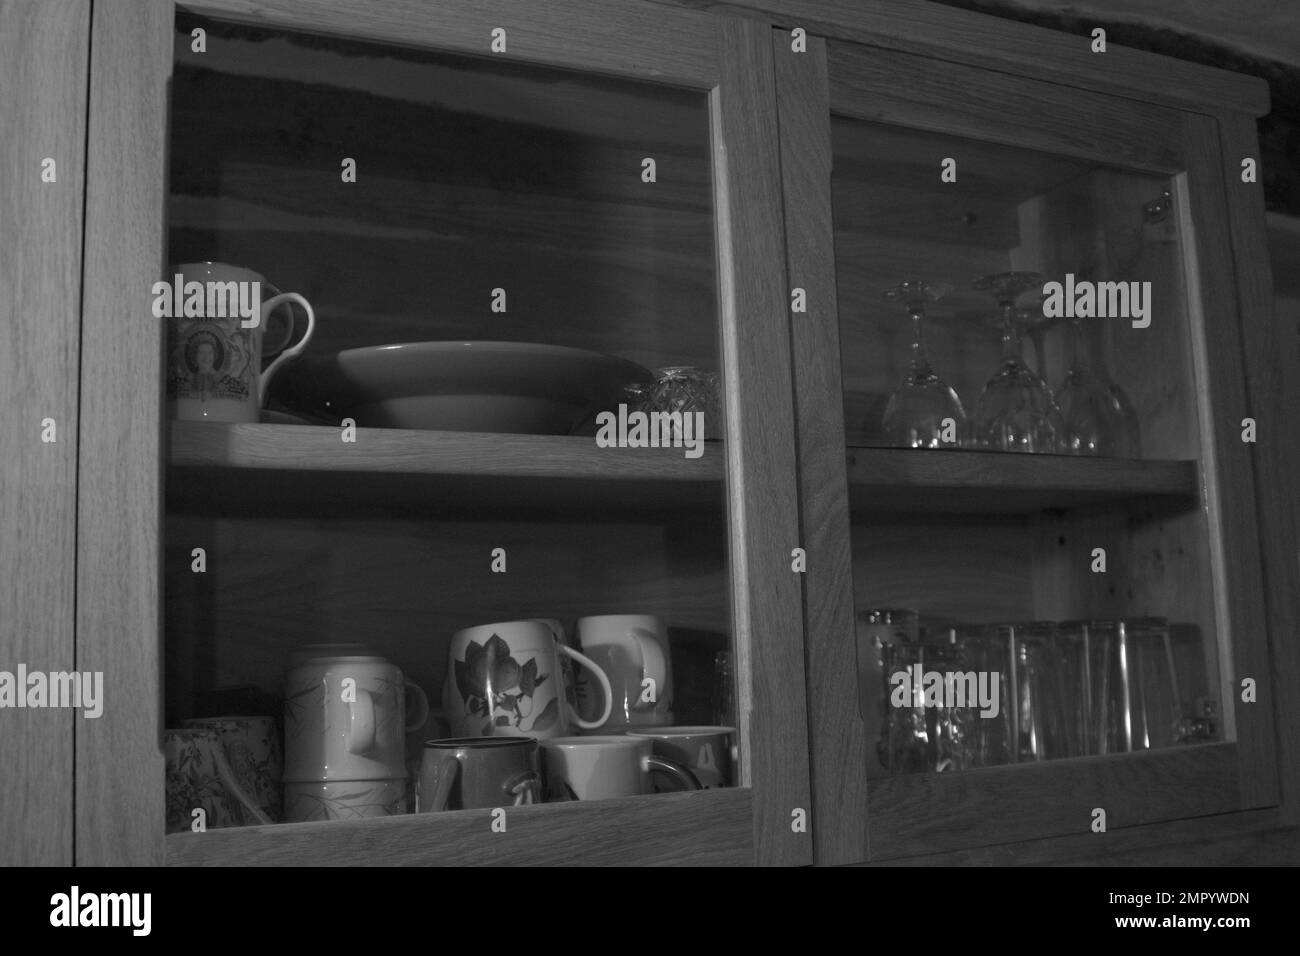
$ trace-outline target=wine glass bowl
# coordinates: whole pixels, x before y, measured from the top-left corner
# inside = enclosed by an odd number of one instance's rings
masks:
[[[939,300],[949,289],[946,285],[909,279],[883,292],[885,300],[902,303],[907,309],[912,323],[912,354],[908,371],[891,396],[882,419],[883,432],[887,443],[895,447],[922,448],[960,447],[966,429],[967,415],[956,392],[934,373],[925,348],[923,324],[925,304]]]
[[[971,441],[976,448],[1025,453],[1053,453],[1060,450],[1064,424],[1051,390],[1043,379],[1024,362],[1020,337],[1024,313],[1017,317],[1016,302],[1026,291],[1041,287],[1047,277],[1033,272],[1005,272],[982,277],[973,284],[973,289],[990,293],[997,303],[1002,339],[1002,359],[998,370],[985,386],[976,404]]]

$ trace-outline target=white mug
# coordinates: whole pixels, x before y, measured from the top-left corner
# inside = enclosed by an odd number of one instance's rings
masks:
[[[628,736],[605,735],[548,739],[541,741],[547,792],[551,800],[595,800],[653,793],[652,773],[662,773],[674,777],[680,785],[678,789],[701,790],[701,783],[690,770],[674,761],[653,755],[651,739]]]
[[[597,729],[605,733],[618,733],[635,726],[659,726],[673,723],[673,694],[670,651],[666,625],[662,619],[651,614],[585,616],[577,621],[577,639],[584,653],[599,665],[608,676],[612,691],[613,707],[607,720],[594,722]],[[594,717],[589,683],[582,674],[577,676],[579,709],[584,716]]]
[[[405,731],[424,725],[428,715],[428,702],[421,688],[405,680],[399,668],[361,645],[306,645],[293,653],[285,687],[284,731],[285,783],[312,783],[324,781],[406,780],[408,772],[405,757]]]
[[[167,375],[167,395],[173,418],[225,422],[258,422],[271,378],[284,363],[303,352],[315,329],[314,311],[307,299],[296,293],[280,293],[261,299],[261,290],[275,291],[261,274],[239,266],[215,262],[197,262],[171,267],[171,287],[180,289],[167,304],[172,315],[169,325],[169,357]],[[300,305],[307,317],[306,332],[298,343],[284,351],[262,372],[261,365],[264,353],[263,335],[271,312],[286,301]],[[196,282],[205,290],[200,314],[187,314],[185,288]],[[241,303],[256,315],[247,319],[237,311]],[[272,349],[283,344],[283,335],[281,341],[271,343]]]
[[[461,630],[452,637],[442,703],[453,737],[490,736],[531,736],[540,738],[565,736],[573,724],[584,729],[594,728],[608,718],[611,706],[610,684],[603,670],[586,656],[560,643],[548,623],[535,619],[484,625]],[[604,709],[599,721],[583,720],[565,699],[560,661],[567,656],[591,673],[604,695]]]

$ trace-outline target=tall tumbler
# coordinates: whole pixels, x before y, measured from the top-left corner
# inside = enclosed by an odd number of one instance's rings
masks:
[[[1093,621],[1082,625],[1082,634],[1088,645],[1088,657],[1091,664],[1091,737],[1096,743],[1093,753],[1103,754],[1156,749],[1174,745],[1188,736],[1188,701],[1184,699],[1169,623],[1160,617]]]
[[[1083,740],[1068,716],[1076,709],[1073,701],[1077,686],[1071,679],[1061,645],[1056,636],[1056,624],[1048,622],[1029,622],[997,625],[997,635],[1007,643],[1011,659],[1012,674],[1014,759],[1018,762],[1030,762],[1079,756],[1083,755]]]

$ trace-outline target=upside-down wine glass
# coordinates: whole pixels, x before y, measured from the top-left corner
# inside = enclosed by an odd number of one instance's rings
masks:
[[[883,417],[884,434],[889,444],[896,447],[923,448],[960,447],[966,428],[967,416],[956,392],[935,374],[925,349],[923,323],[926,303],[936,301],[947,291],[947,286],[910,279],[883,293],[887,300],[900,302],[907,308],[912,325],[911,361],[907,374],[891,396]]]
[[[983,277],[974,283],[975,290],[990,292],[997,302],[1002,339],[1002,359],[998,370],[985,386],[976,405],[972,441],[976,448],[1029,453],[1052,453],[1058,451],[1064,430],[1062,419],[1050,389],[1044,380],[1027,365],[1023,358],[1015,305],[1017,298],[1028,290],[1041,287],[1046,278],[1038,273],[1008,272]]]

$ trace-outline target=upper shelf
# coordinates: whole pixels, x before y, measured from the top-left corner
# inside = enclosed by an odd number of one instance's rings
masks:
[[[291,505],[355,505],[360,502],[403,509],[415,502],[430,506],[468,504],[616,511],[722,507],[723,443],[707,442],[701,458],[687,459],[681,449],[601,449],[591,437],[494,434],[358,428],[355,443],[343,443],[337,427],[171,422],[168,495],[171,507],[192,503],[207,509],[227,502],[241,509],[261,505],[280,511]],[[1019,513],[1155,496],[1194,498],[1200,489],[1195,461],[1147,461],[955,451],[926,451],[849,447],[847,458],[851,503],[855,509]],[[344,476],[365,476],[365,481],[343,480]]]
[[[357,427],[355,442],[343,442],[339,427],[271,424],[171,422],[168,461],[175,479],[168,483],[169,503],[211,499],[282,506],[355,503],[359,500],[404,507],[419,501],[430,507],[471,503],[507,507],[575,508],[626,511],[667,507],[721,507],[722,444],[706,441],[701,458],[687,459],[683,449],[610,449],[597,447],[592,437],[430,431]],[[219,471],[243,471],[236,485]],[[365,475],[365,482],[340,480],[343,475]]]
[[[1023,513],[1155,496],[1195,498],[1199,490],[1198,465],[1193,461],[1151,461],[1069,456],[963,451],[920,451],[849,447],[847,461],[851,503],[855,510],[878,511],[905,509],[915,511]]]

